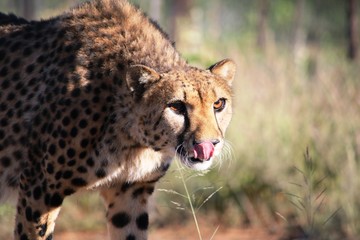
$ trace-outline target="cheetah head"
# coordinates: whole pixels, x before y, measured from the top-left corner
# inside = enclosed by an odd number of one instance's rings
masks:
[[[136,125],[141,127],[131,132],[140,142],[158,151],[178,156],[185,165],[193,169],[204,170],[210,167],[215,157],[219,155],[224,145],[224,134],[232,116],[231,97],[231,84],[233,80],[236,68],[233,61],[225,59],[204,70],[191,67],[184,69],[173,70],[169,72],[160,74],[154,70],[142,65],[132,66],[128,72],[127,79],[127,84],[133,95],[135,104],[134,111]]]

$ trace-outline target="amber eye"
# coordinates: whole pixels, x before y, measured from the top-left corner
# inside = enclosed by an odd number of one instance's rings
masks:
[[[215,103],[214,101],[213,107],[216,112],[220,112],[221,111],[225,108],[226,103],[226,99],[222,98],[218,99]]]
[[[184,102],[180,101],[174,101],[176,102],[169,103],[168,106],[172,111],[178,114],[184,115],[185,113],[186,115],[186,106]]]

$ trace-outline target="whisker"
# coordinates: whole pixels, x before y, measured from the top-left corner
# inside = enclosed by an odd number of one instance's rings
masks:
[[[232,162],[234,159],[234,152],[230,142],[225,140],[224,143],[223,148],[220,154],[216,157],[215,162],[215,167],[216,167],[220,170],[223,165],[224,162],[228,162],[227,167],[230,167]]]

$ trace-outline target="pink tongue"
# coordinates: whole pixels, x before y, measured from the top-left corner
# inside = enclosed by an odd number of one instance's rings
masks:
[[[204,142],[194,145],[194,158],[202,160],[208,160],[213,156],[214,148],[213,144],[210,142]]]

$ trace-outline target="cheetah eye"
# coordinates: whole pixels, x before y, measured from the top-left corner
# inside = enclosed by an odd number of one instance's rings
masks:
[[[184,102],[180,101],[174,101],[176,102],[169,103],[168,106],[171,110],[177,114],[181,114],[182,115],[186,114],[186,106]]]
[[[217,112],[221,112],[225,107],[226,103],[226,99],[222,98],[218,99],[215,103],[214,101],[213,107],[216,113]]]

